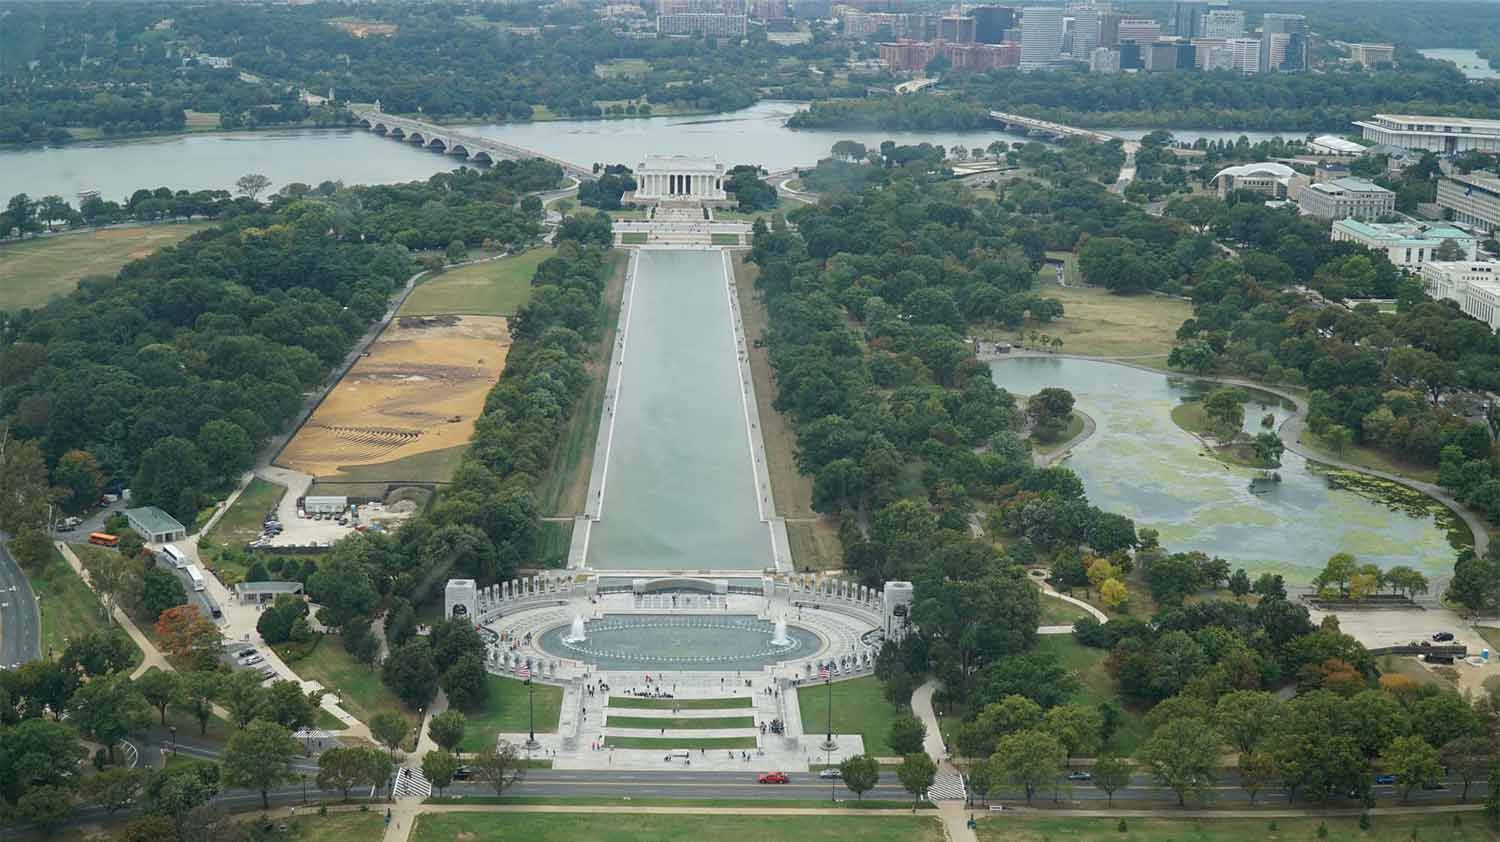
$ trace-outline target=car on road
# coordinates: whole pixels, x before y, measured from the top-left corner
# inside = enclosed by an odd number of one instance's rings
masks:
[[[1069,773],[1066,777],[1071,781],[1088,781],[1092,780],[1092,774],[1086,771],[1078,770]]]
[[[823,779],[841,779],[841,770],[836,767],[829,767],[821,770],[818,776]]]
[[[763,784],[785,784],[789,783],[789,777],[783,772],[778,771],[761,774],[758,778],[758,783]]]
[[[1456,638],[1452,632],[1440,631],[1432,635],[1432,640],[1436,642],[1448,642],[1452,641]]]
[[[264,658],[258,654],[254,654],[249,656],[241,658],[238,661],[239,665],[246,667],[258,664],[264,661]]]
[[[244,658],[258,654],[257,650],[254,648],[246,648],[234,653],[235,657],[240,658]]]
[[[454,772],[452,776],[453,780],[469,780],[472,776],[472,770],[466,766],[459,766]]]
[[[1392,774],[1379,774],[1374,777],[1374,783],[1378,785],[1394,785],[1397,781],[1397,777]]]

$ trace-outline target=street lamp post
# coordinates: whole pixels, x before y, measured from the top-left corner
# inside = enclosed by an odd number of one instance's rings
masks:
[[[171,737],[171,742],[172,754],[176,756],[177,750],[177,746],[176,735],[177,729],[175,725],[169,726]]]
[[[528,760],[530,759],[529,752],[534,751],[541,747],[535,738],[534,715],[534,685],[532,679],[528,677],[525,682],[528,690],[528,704],[529,736],[525,746],[528,751]]]

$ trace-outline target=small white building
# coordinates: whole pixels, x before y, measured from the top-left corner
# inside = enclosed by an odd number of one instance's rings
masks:
[[[700,156],[648,154],[636,168],[634,176],[638,186],[633,197],[638,200],[695,200],[722,201],[728,198],[724,188],[725,166],[713,158]]]
[[[1462,251],[1464,260],[1475,260],[1477,253],[1477,239],[1474,235],[1452,226],[1442,225],[1433,226],[1410,223],[1370,223],[1352,219],[1342,219],[1332,223],[1331,240],[1355,242],[1374,250],[1385,252],[1392,263],[1398,267],[1415,270],[1433,259],[1434,252],[1446,241],[1454,241]]]
[[[347,496],[307,496],[304,500],[304,511],[310,514],[334,514],[347,511],[349,504]]]
[[[1500,329],[1500,263],[1489,261],[1454,261],[1450,262],[1429,262],[1422,265],[1420,271],[1426,293],[1436,299],[1448,299],[1458,303],[1463,312],[1487,324],[1492,329]]]
[[[1351,218],[1363,220],[1372,220],[1395,212],[1395,194],[1388,190],[1366,179],[1350,177],[1342,177],[1323,182],[1314,183],[1301,190],[1297,198],[1299,209],[1305,214],[1328,220]]]

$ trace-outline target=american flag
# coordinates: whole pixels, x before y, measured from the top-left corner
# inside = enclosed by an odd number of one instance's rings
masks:
[[[522,679],[529,679],[530,675],[530,668],[524,663],[522,663],[517,670],[518,677]]]
[[[820,664],[819,673],[819,680],[829,680],[831,676],[828,665],[826,663]]]

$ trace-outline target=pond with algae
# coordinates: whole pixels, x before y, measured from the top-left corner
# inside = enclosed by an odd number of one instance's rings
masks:
[[[1139,528],[1157,528],[1162,544],[1173,551],[1199,550],[1222,557],[1253,575],[1265,572],[1281,573],[1291,584],[1306,584],[1335,552],[1347,552],[1385,569],[1403,563],[1434,577],[1450,574],[1457,545],[1472,540],[1461,521],[1437,501],[1393,483],[1312,463],[1288,450],[1278,470],[1281,482],[1263,481],[1264,471],[1227,465],[1211,457],[1193,436],[1179,428],[1169,416],[1173,405],[1196,398],[1215,387],[1215,383],[1092,360],[1020,357],[990,362],[996,384],[1014,393],[1033,394],[1049,385],[1069,389],[1098,426],[1095,434],[1076,448],[1062,464],[1080,475],[1092,504],[1133,518]],[[1257,432],[1266,413],[1274,415],[1277,427],[1294,409],[1272,394],[1247,390],[1253,398],[1246,406],[1246,431]]]

